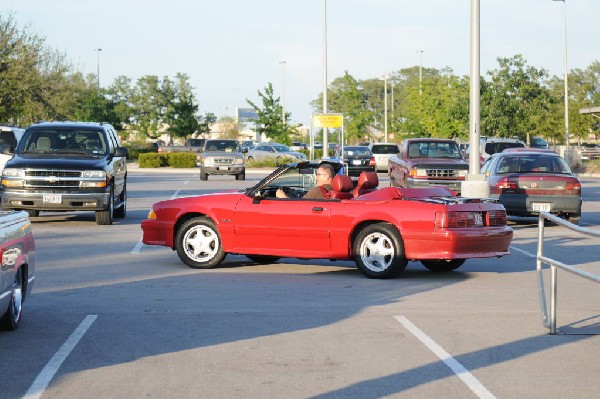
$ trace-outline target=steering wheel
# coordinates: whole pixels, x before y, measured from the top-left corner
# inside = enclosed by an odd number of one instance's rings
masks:
[[[278,189],[282,189],[287,196],[287,197],[292,198],[299,198],[299,196],[297,192],[292,188],[288,186],[279,186]]]

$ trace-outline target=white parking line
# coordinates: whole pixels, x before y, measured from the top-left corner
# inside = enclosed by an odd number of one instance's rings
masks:
[[[177,198],[177,197],[179,194],[180,190],[176,190],[172,197],[169,199],[173,199]]]
[[[533,258],[537,258],[537,255],[524,250],[518,248],[513,246],[510,246],[510,249],[519,252],[524,255]]]
[[[465,368],[440,346],[404,316],[393,316],[398,321],[449,367],[479,398],[491,399],[496,397],[491,393],[469,372]]]
[[[140,251],[144,244],[143,243],[141,239],[135,246],[132,250],[131,253],[132,254],[139,254]]]
[[[36,399],[41,397],[52,379],[59,368],[98,316],[96,315],[88,315],[59,349],[45,366],[29,388],[24,397],[26,399]]]

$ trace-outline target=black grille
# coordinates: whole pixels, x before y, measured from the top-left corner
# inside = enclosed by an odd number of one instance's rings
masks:
[[[428,178],[429,177],[438,177],[451,178],[458,177],[458,171],[453,169],[428,169],[426,170]]]
[[[50,170],[25,170],[26,176],[37,177],[81,177],[81,171],[72,171]]]
[[[79,187],[80,181],[52,181],[34,180],[30,180],[26,183],[28,187],[38,187],[36,188],[45,187]]]

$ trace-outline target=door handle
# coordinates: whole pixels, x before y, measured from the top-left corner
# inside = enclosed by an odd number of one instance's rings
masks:
[[[324,210],[324,208],[322,207],[313,207],[312,210],[314,212],[323,212]]]

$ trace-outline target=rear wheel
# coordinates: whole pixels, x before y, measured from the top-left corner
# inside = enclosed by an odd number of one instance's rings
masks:
[[[264,255],[244,255],[248,258],[254,262],[261,264],[266,264],[273,263],[280,259],[280,257]]]
[[[176,239],[176,250],[178,255],[183,262],[191,268],[204,269],[216,267],[224,258],[226,254],[223,250],[219,233],[212,220],[205,217],[198,217],[189,220],[182,225],[177,232]]]
[[[362,229],[358,234],[353,244],[353,249],[354,259],[359,270],[366,276],[370,278],[377,278],[382,279],[395,277],[403,271],[407,265],[407,260],[405,257],[403,243],[399,234],[395,227],[386,223],[376,223],[368,226]]]
[[[21,320],[23,299],[22,284],[22,271],[20,268],[16,274],[10,290],[10,300],[8,308],[2,320],[3,327],[10,330],[16,330],[19,326]]]
[[[453,259],[451,260],[422,260],[421,262],[425,267],[431,271],[436,272],[449,272],[454,270],[458,268],[464,264],[465,259]]]
[[[26,212],[28,213],[29,217],[35,217],[39,216],[40,211],[38,210],[27,210]]]

